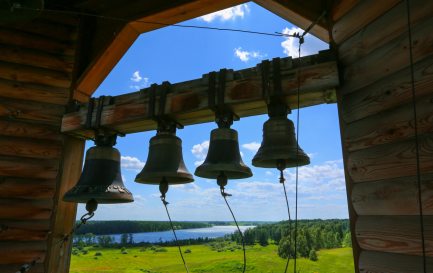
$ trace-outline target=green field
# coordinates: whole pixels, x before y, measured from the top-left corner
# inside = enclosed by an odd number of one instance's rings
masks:
[[[70,273],[99,272],[122,273],[137,273],[141,272],[150,273],[181,273],[185,272],[183,265],[176,247],[165,247],[166,252],[156,252],[149,249],[145,249],[138,247],[127,249],[127,254],[122,254],[120,249],[110,249],[90,248],[87,254],[72,255]],[[195,245],[191,246],[184,246],[182,250],[190,249],[191,253],[184,253],[190,272],[201,273],[211,273],[242,272],[242,251],[238,249],[231,251],[218,252],[205,245]],[[353,258],[351,247],[317,251],[318,261],[314,262],[303,258],[298,260],[298,269],[300,273],[349,273],[354,272]],[[271,245],[264,247],[257,245],[247,247],[247,272],[256,273],[279,273],[284,272],[285,260],[277,256],[277,246]],[[287,272],[293,272],[293,261],[290,261],[290,270]],[[102,256],[95,256],[95,252],[100,252]]]

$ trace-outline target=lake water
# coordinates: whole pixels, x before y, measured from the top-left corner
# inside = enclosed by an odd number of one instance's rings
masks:
[[[237,229],[236,226],[214,226],[206,228],[186,229],[182,229],[176,230],[176,234],[179,240],[189,239],[206,238],[213,238],[224,237],[225,235],[234,233]],[[155,243],[159,242],[174,241],[174,236],[171,230],[169,231],[155,232],[133,233],[133,239],[135,243],[144,242]],[[114,238],[115,242],[120,242],[121,234],[115,234],[110,236]],[[239,226],[242,232],[249,228],[253,228],[255,226]]]

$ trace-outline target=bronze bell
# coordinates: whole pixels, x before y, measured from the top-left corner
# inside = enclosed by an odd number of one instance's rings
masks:
[[[124,186],[121,174],[120,161],[120,154],[118,150],[112,147],[115,143],[115,136],[106,137],[99,135],[95,141],[96,146],[92,147],[87,151],[83,171],[77,184],[64,195],[63,200],[68,202],[85,203],[94,198],[98,203],[120,203],[133,202],[133,198],[131,192]]]
[[[150,144],[149,151],[146,163],[142,171],[135,177],[135,182],[146,184],[152,184],[159,185],[164,180],[170,184],[182,184],[192,182],[194,181],[193,177],[186,168],[183,158],[182,151],[182,140],[172,132],[162,131],[158,131],[157,135],[151,138],[149,142]]]
[[[288,119],[285,115],[280,116],[272,116],[263,124],[263,140],[259,149],[252,161],[253,166],[265,168],[287,168],[306,165],[310,163],[310,159],[305,153],[297,144],[294,125],[292,121]]]
[[[197,167],[195,174],[200,177],[214,179],[218,178],[222,173],[229,179],[239,179],[251,177],[252,173],[249,167],[245,165],[241,158],[238,140],[238,134],[236,130],[228,128],[218,128],[211,131],[210,143],[208,153],[204,162],[204,163]]]

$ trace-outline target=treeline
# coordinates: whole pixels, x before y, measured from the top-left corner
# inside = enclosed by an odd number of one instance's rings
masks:
[[[90,221],[83,225],[75,232],[76,235],[89,234],[99,235],[120,234],[124,234],[145,232],[149,232],[166,231],[171,229],[170,223],[162,221]],[[173,222],[176,229],[182,229],[203,228],[213,226],[209,223],[203,222]]]
[[[297,224],[297,257],[303,257],[310,258],[314,260],[315,252],[320,249],[324,249],[344,247],[351,247],[351,238],[348,220],[299,220]],[[263,246],[273,243],[278,245],[278,256],[285,258],[295,256],[294,246],[295,230],[295,222],[282,221],[278,223],[262,225],[256,227],[252,229],[247,229],[244,233],[244,240],[247,245],[251,245],[258,243]],[[241,239],[239,233],[234,233],[230,238],[240,244]]]

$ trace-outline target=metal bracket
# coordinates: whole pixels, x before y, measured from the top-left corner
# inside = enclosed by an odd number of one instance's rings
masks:
[[[157,133],[175,133],[177,129],[183,129],[184,127],[183,125],[171,117],[165,114],[165,110],[167,94],[171,91],[171,86],[170,82],[166,81],[160,85],[152,84],[149,90],[148,116],[156,122],[157,122]],[[156,113],[156,98],[159,94],[159,102],[158,113]]]
[[[218,72],[213,72],[209,73],[208,90],[208,105],[211,110],[215,113],[215,120],[220,128],[230,128],[234,121],[236,121],[240,119],[225,103],[226,80],[227,74],[227,69],[222,69]],[[218,81],[216,80],[218,76]]]

